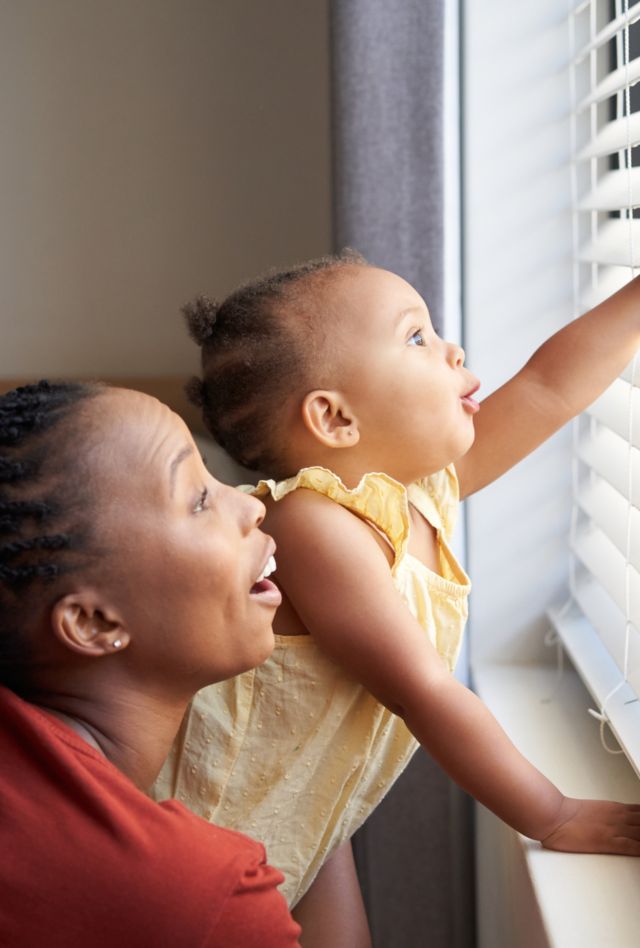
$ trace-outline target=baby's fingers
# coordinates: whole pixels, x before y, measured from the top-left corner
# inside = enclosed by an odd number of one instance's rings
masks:
[[[625,808],[624,812],[619,815],[619,821],[614,822],[611,827],[611,850],[605,850],[616,854],[640,856],[640,806],[634,805]]]
[[[623,836],[612,838],[612,850],[603,850],[612,854],[616,854],[632,856],[640,856],[640,839]]]
[[[640,804],[622,804],[605,801],[568,801],[573,811],[570,816],[542,841],[543,847],[559,851],[612,854],[640,856]]]

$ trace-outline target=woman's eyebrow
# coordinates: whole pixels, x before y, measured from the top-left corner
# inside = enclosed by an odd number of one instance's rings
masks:
[[[171,462],[169,475],[170,483],[170,496],[173,497],[178,467],[186,458],[193,454],[194,450],[193,445],[185,445],[173,459]]]

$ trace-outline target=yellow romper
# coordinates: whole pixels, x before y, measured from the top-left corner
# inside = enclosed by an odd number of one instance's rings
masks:
[[[311,635],[276,636],[274,653],[262,666],[197,693],[168,760],[154,786],[155,799],[178,798],[198,814],[222,826],[239,830],[265,843],[269,862],[286,874],[282,890],[291,907],[300,899],[331,852],[354,833],[384,796],[409,762],[418,744],[406,725],[320,650]],[[317,490],[370,522],[386,536],[395,554],[392,570],[393,583],[452,671],[458,654],[467,613],[468,578],[448,547],[458,507],[458,481],[452,466],[406,488],[386,474],[366,474],[356,489],[348,490],[334,474],[323,468],[308,468],[284,482],[263,481],[252,491],[260,497],[270,493],[276,500],[301,487]],[[407,551],[409,520],[408,500],[438,529],[442,576],[431,571]],[[388,630],[391,648],[394,630]]]

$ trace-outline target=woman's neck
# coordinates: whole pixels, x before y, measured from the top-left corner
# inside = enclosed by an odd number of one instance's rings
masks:
[[[105,695],[102,700],[93,695],[89,698],[76,694],[40,691],[27,697],[27,699],[68,726],[90,746],[103,755],[143,791],[148,790],[166,759],[185,712],[187,704],[186,700],[171,705],[165,700],[159,702],[141,694]]]

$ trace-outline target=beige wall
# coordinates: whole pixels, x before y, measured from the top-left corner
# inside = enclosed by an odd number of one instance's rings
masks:
[[[0,4],[0,376],[182,374],[193,368],[196,354],[177,315],[179,306],[198,291],[218,295],[262,269],[325,252],[330,248],[329,96],[327,0],[54,0],[22,0]]]

